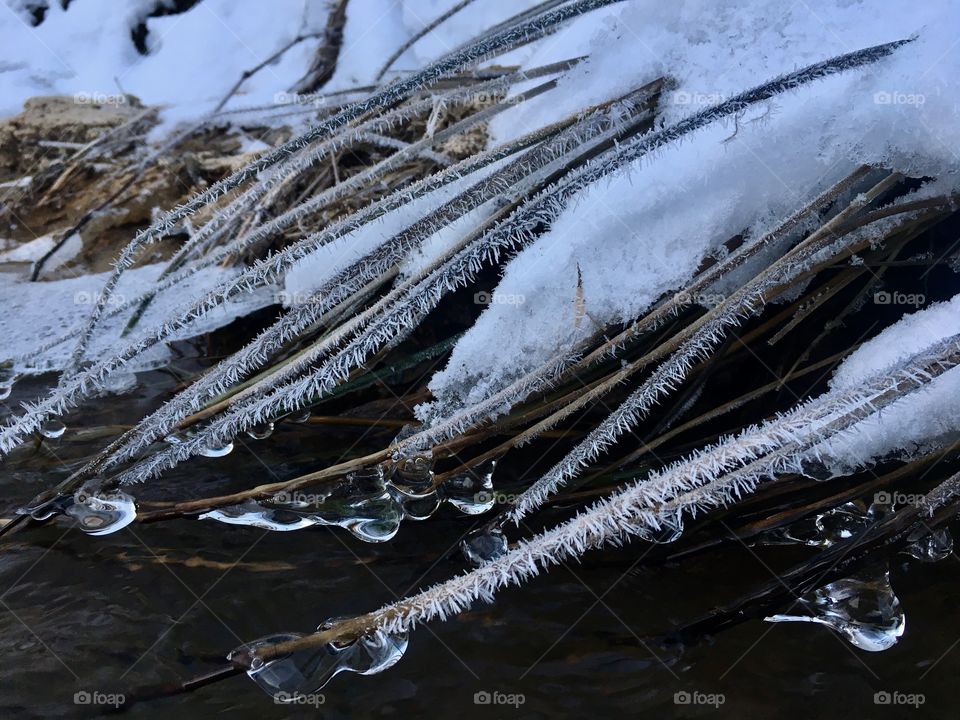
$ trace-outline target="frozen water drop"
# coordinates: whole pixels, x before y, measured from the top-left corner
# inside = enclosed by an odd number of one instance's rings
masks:
[[[950,531],[944,528],[930,532],[922,528],[918,537],[911,535],[908,539],[914,541],[905,548],[904,552],[914,558],[926,562],[935,562],[945,559],[953,552],[953,540]]]
[[[419,521],[426,520],[436,512],[440,505],[440,496],[435,492],[431,494],[423,497],[413,498],[406,497],[398,493],[394,496],[401,506],[405,517],[410,520]]]
[[[797,604],[804,610],[806,614],[779,614],[764,618],[770,622],[807,622],[821,624],[834,630],[856,647],[866,651],[877,652],[891,648],[903,634],[905,627],[905,616],[901,605],[890,584],[889,572],[885,570],[881,575],[862,573],[856,576],[835,581],[802,596]]]
[[[308,422],[311,416],[311,413],[309,409],[303,409],[292,413],[287,416],[286,419],[293,423],[302,424]]]
[[[356,489],[359,493],[380,493],[386,489],[384,466],[379,464],[365,468],[361,468],[347,474],[347,479]]]
[[[297,697],[318,691],[327,685],[331,679],[341,672],[350,672],[366,675],[379,673],[395,665],[402,657],[408,646],[408,633],[388,634],[382,631],[374,631],[355,640],[343,643],[331,642],[297,651],[265,662],[252,662],[247,674],[263,690],[278,702],[296,702]],[[249,655],[259,647],[302,638],[298,633],[283,633],[269,636],[247,644],[233,651],[229,656]],[[325,629],[330,623],[325,623],[317,629]]]
[[[507,538],[501,530],[495,528],[490,530],[481,529],[469,534],[461,542],[461,549],[466,559],[473,565],[478,567],[503,555],[507,552],[508,546]]]
[[[394,475],[391,481],[392,486],[408,498],[423,498],[433,495],[436,491],[433,484],[432,459],[426,455],[418,455],[399,460],[396,465]]]
[[[200,515],[200,519],[211,519],[230,524],[245,525],[279,531],[293,531],[316,525],[341,527],[365,542],[385,542],[395,537],[403,517],[403,509],[381,482],[377,484],[371,476],[362,481],[353,474],[334,485],[312,492],[300,490],[279,493],[264,501],[247,500],[243,503],[210,511]]]
[[[14,386],[18,378],[17,374],[9,367],[0,367],[0,400],[6,400],[11,394]]]
[[[76,519],[81,530],[90,535],[99,536],[114,533],[132,523],[136,518],[136,507],[132,497],[122,492],[114,492],[98,494],[88,494],[86,490],[82,489],[73,496],[73,503],[66,508],[66,514]]]
[[[20,514],[25,514],[30,516],[33,520],[40,521],[46,520],[58,514],[64,514],[66,510],[73,502],[72,496],[68,495],[57,495],[51,499],[28,505],[17,511]]]
[[[675,527],[670,526],[662,528],[659,532],[653,532],[649,538],[649,541],[656,544],[669,544],[674,542],[682,536],[684,529],[682,524]]]
[[[121,394],[129,391],[136,387],[137,383],[137,378],[135,373],[131,372],[116,372],[108,375],[103,382],[103,388],[110,393]]]
[[[819,534],[818,545],[822,547],[830,547],[839,542],[851,539],[863,533],[869,522],[868,518],[861,506],[852,502],[848,502],[817,516],[815,520],[815,526]]]
[[[252,427],[247,431],[247,435],[253,439],[258,440],[262,440],[271,436],[274,430],[274,422],[268,422],[256,425]]]
[[[758,539],[758,543],[766,545],[791,545],[796,544],[814,547],[830,547],[838,542],[850,539],[864,532],[871,521],[870,511],[865,512],[861,504],[849,502],[812,517],[803,518],[783,527],[773,529],[764,533]]]
[[[57,439],[64,435],[67,426],[61,421],[56,419],[51,419],[43,424],[40,430],[42,436],[49,439]]]
[[[211,446],[205,447],[200,450],[200,455],[211,458],[217,458],[225,456],[231,453],[235,447],[232,441],[222,446]]]
[[[365,542],[384,542],[393,538],[398,531],[403,517],[401,506],[374,476],[358,476],[354,474],[327,492],[329,493],[306,511],[321,524],[342,527]]]
[[[299,530],[316,524],[313,519],[291,512],[266,507],[253,500],[248,500],[240,504],[216,509],[200,514],[199,519],[210,519],[228,524],[243,525],[274,531],[290,531]]]
[[[496,465],[496,460],[491,460],[461,475],[452,477],[443,483],[441,489],[445,500],[460,511],[468,515],[478,515],[489,511],[494,507],[496,499],[493,489],[493,475]]]

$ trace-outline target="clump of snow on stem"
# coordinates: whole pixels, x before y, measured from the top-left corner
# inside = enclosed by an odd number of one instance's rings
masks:
[[[861,161],[919,176],[950,173],[960,130],[951,117],[960,86],[956,69],[960,54],[946,20],[960,22],[960,9],[935,2],[920,9],[909,3],[891,3],[880,18],[870,3],[852,2],[815,16],[802,5],[786,8],[777,3],[676,3],[634,2],[594,44],[589,60],[565,74],[557,93],[519,105],[492,121],[493,130],[549,122],[574,109],[615,96],[626,88],[668,74],[678,85],[663,95],[659,110],[662,123],[674,122],[725,100],[763,77],[829,56],[838,42],[863,46],[920,33],[909,48],[869,68],[827,78],[698,132],[578,196],[549,231],[510,262],[499,285],[488,296],[492,304],[458,344],[448,365],[430,383],[436,401],[418,409],[418,416],[426,422],[482,400],[603,325],[632,318],[663,293],[684,286],[702,259],[733,235],[760,230],[769,217],[783,214],[803,198]],[[705,28],[702,17],[717,18]],[[824,34],[823,22],[835,31]]]
[[[879,457],[896,452],[912,455],[955,440],[960,430],[960,416],[957,412],[957,399],[960,395],[960,372],[954,369],[937,378],[923,389],[899,400],[888,408],[855,425],[849,432],[817,448],[817,452],[827,460],[828,468],[839,474],[845,474],[851,468],[862,466]],[[901,320],[858,348],[836,371],[831,381],[831,387],[838,391],[854,387],[870,374],[887,370],[902,362],[905,357],[931,346],[945,338],[960,334],[960,294],[949,301],[935,304],[904,316]]]

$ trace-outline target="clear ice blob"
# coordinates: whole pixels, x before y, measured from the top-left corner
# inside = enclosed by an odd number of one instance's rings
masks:
[[[869,652],[877,652],[889,649],[898,641],[905,629],[905,616],[900,602],[891,587],[888,570],[880,574],[865,572],[853,577],[835,581],[802,596],[796,605],[803,611],[796,614],[777,614],[764,619],[769,622],[805,622],[821,624],[832,629],[856,647]]]
[[[758,539],[758,543],[766,545],[791,545],[796,544],[814,547],[830,547],[839,542],[853,538],[865,531],[867,527],[884,512],[875,502],[867,511],[860,503],[848,502],[814,516],[800,519],[788,525],[765,532]]]
[[[408,497],[393,489],[392,495],[401,508],[405,518],[416,521],[426,520],[435,513],[441,504],[439,494],[436,492],[420,497]]]
[[[487,512],[493,508],[496,501],[496,497],[493,491],[493,474],[496,467],[496,460],[491,460],[463,474],[452,477],[445,481],[441,487],[442,494],[445,500],[451,505],[467,515],[477,515]]]
[[[815,524],[819,537],[818,545],[822,547],[830,547],[838,542],[851,539],[863,533],[871,522],[859,504],[848,502],[819,515],[815,518]]]
[[[230,524],[243,525],[278,531],[293,531],[316,525],[342,527],[362,541],[376,543],[388,541],[396,535],[403,517],[402,507],[380,481],[379,488],[372,478],[347,477],[338,484],[324,487],[314,492],[301,490],[280,493],[265,501],[248,500],[240,504],[210,511],[200,515],[200,519],[211,519]]]
[[[200,515],[198,519],[207,519],[216,520],[227,524],[244,525],[272,531],[290,531],[299,530],[317,524],[313,519],[291,512],[268,508],[253,500],[248,500],[242,503],[212,510]]]
[[[205,447],[200,450],[200,455],[211,458],[216,458],[223,457],[231,453],[235,447],[232,441],[222,446],[213,446]]]
[[[254,426],[247,430],[247,435],[253,439],[258,440],[268,439],[272,434],[274,430],[274,422],[266,422]]]
[[[394,474],[390,481],[391,485],[408,498],[421,498],[430,496],[436,492],[433,483],[432,458],[426,455],[419,455],[402,459],[396,463]]]
[[[64,435],[67,426],[61,421],[56,419],[50,419],[43,424],[40,429],[40,434],[44,437],[50,439],[57,439]]]
[[[922,562],[935,562],[945,559],[952,554],[954,545],[951,533],[947,528],[935,530],[931,532],[924,528],[912,534],[907,538],[912,542],[905,548],[903,552]]]
[[[373,478],[366,476],[359,477],[355,476],[346,478],[332,488],[314,504],[303,510],[319,524],[342,527],[362,541],[376,543],[388,541],[396,535],[403,517],[403,510],[390,492]]]
[[[387,634],[383,631],[375,631],[350,642],[342,643],[330,642],[263,662],[255,659],[246,673],[262,690],[279,702],[296,702],[298,697],[317,692],[327,685],[333,677],[342,672],[351,672],[363,675],[371,675],[384,671],[399,662],[408,646],[408,633]],[[263,646],[303,638],[299,633],[282,633],[265,637],[237,648],[229,656],[247,655]],[[327,622],[317,630],[326,629]]]
[[[480,566],[505,554],[508,549],[508,541],[503,532],[497,528],[489,530],[482,528],[467,535],[461,542],[461,549],[467,561],[476,567]]]
[[[68,495],[58,495],[50,499],[34,504],[25,506],[17,511],[18,514],[22,514],[29,515],[33,520],[40,521],[46,520],[56,515],[65,514],[66,510],[74,501],[72,496]]]
[[[92,494],[81,488],[73,497],[73,502],[64,510],[66,514],[76,519],[81,530],[89,535],[102,536],[116,532],[130,524],[136,519],[136,506],[133,498],[125,493],[115,491]]]
[[[9,364],[0,367],[0,400],[5,400],[11,395],[13,388],[18,378],[17,374]]]

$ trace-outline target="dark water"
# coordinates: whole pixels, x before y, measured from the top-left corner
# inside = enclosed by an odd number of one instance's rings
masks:
[[[881,654],[858,651],[824,628],[805,624],[772,625],[753,620],[687,647],[655,645],[648,639],[770,580],[774,572],[810,555],[798,548],[750,548],[735,544],[676,563],[648,565],[648,546],[638,543],[619,550],[588,554],[580,564],[559,568],[453,620],[417,629],[400,664],[371,678],[341,673],[324,689],[321,707],[278,706],[243,675],[186,695],[138,704],[127,712],[134,717],[385,717],[519,718],[640,716],[686,718],[956,717],[955,676],[960,668],[960,561],[955,555],[933,565],[904,560],[891,567],[892,581],[908,615],[906,634],[894,648]],[[385,545],[367,545],[340,531],[319,528],[284,534],[191,519],[132,526],[104,538],[88,537],[64,520],[17,534],[0,544],[0,644],[0,714],[4,717],[92,717],[105,709],[75,704],[74,694],[128,692],[128,687],[180,680],[218,667],[225,653],[245,641],[279,631],[310,631],[328,617],[362,613],[462,570],[455,544],[480,521],[446,507],[425,523],[405,522],[395,540]],[[395,432],[285,424],[267,441],[244,440],[228,458],[194,460],[152,487],[136,488],[139,498],[212,494],[286,477],[329,460],[379,447]],[[138,416],[174,386],[169,378],[152,373],[132,400],[98,399],[70,421],[66,436],[37,450],[20,450],[5,464],[2,478],[5,502],[13,505],[54,480],[103,443],[95,428]],[[922,707],[875,705],[875,692],[923,693]],[[484,692],[515,705],[477,704]],[[26,383],[16,391],[28,397],[40,388]],[[677,704],[685,691],[699,703]],[[554,510],[541,523],[560,519]]]
[[[586,555],[580,564],[559,568],[449,621],[417,629],[400,664],[375,677],[340,674],[324,689],[319,707],[280,706],[240,675],[186,695],[137,704],[128,711],[133,717],[344,718],[384,717],[525,718],[555,717],[749,718],[956,718],[956,678],[960,665],[960,558],[955,554],[931,565],[899,557],[891,564],[891,581],[906,613],[906,634],[886,653],[861,652],[821,626],[747,621],[691,645],[666,647],[649,640],[753,589],[815,552],[801,547],[748,547],[734,542],[674,564],[650,561],[657,555],[642,543]],[[77,717],[97,715],[108,708],[74,704],[76,693],[129,693],[129,688],[183,680],[220,667],[227,652],[247,641],[282,631],[309,632],[329,617],[363,613],[464,570],[456,545],[479,521],[445,507],[426,522],[406,522],[388,545],[366,545],[342,531],[319,528],[284,534],[191,519],[132,526],[104,538],[89,537],[62,520],[0,540],[0,717]],[[141,500],[214,495],[284,478],[383,447],[398,430],[281,424],[267,441],[244,439],[230,456],[218,459],[197,458],[133,493]],[[203,347],[189,346],[169,374],[143,373],[132,396],[97,399],[67,418],[68,430],[62,439],[16,452],[0,466],[4,508],[11,509],[62,478],[115,434],[159,404],[191,373],[237,346],[237,337],[223,346],[208,337]],[[767,365],[783,374],[823,327],[811,321],[773,348],[756,364],[743,352],[718,368],[700,411],[712,408],[769,379]],[[703,442],[700,433],[727,432],[824,390],[824,377],[745,408],[660,454],[674,457]],[[885,288],[941,301],[957,293],[956,275],[944,265],[928,273],[922,265],[889,270]],[[905,308],[877,304],[845,321],[810,361],[833,354],[897,321]],[[569,445],[556,444],[552,454],[533,444],[529,455],[513,452],[497,471],[496,488],[507,493],[528,483]],[[469,299],[458,304],[454,295],[419,332],[419,350],[452,336],[471,323]],[[924,251],[937,259],[956,243],[956,219],[921,236],[903,255]],[[388,401],[368,414],[398,416],[392,397],[421,387],[428,369],[385,392],[368,394],[361,402]],[[19,384],[0,414],[42,393],[50,377]],[[568,517],[569,509],[554,508],[537,515],[540,526]],[[921,705],[877,705],[876,694],[914,701]],[[327,414],[355,408],[357,397],[323,408]],[[515,704],[477,704],[478,692]],[[853,286],[836,300],[843,307],[860,288]]]

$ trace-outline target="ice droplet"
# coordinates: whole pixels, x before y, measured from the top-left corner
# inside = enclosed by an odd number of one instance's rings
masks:
[[[50,439],[57,439],[64,435],[67,426],[61,421],[56,419],[51,419],[43,424],[40,430],[40,434],[44,437]]]
[[[96,536],[111,534],[131,524],[136,518],[136,507],[132,497],[122,492],[105,492],[101,494],[92,494],[82,488],[73,497],[73,502],[65,509],[65,513],[77,520],[80,528],[85,533]]]
[[[432,458],[425,455],[419,455],[408,458],[399,460],[395,467],[394,475],[391,480],[391,485],[408,498],[420,498],[429,496],[435,493],[433,485]]]
[[[450,478],[444,482],[441,488],[444,499],[450,504],[467,515],[476,515],[484,513],[492,509],[495,504],[496,497],[493,491],[493,473],[497,464],[496,460],[491,460],[462,474]]]
[[[508,548],[508,541],[503,532],[497,528],[488,530],[482,528],[467,535],[461,542],[461,549],[468,562],[478,567],[505,554]]]
[[[319,691],[328,684],[331,679],[341,672],[351,672],[363,675],[373,675],[394,666],[402,657],[408,646],[408,633],[388,634],[382,631],[376,631],[347,643],[329,643],[302,650],[261,663],[254,662],[247,674],[260,688],[280,702],[295,702],[298,697]],[[246,655],[260,647],[286,641],[300,639],[303,635],[296,633],[281,633],[263,638],[244,645],[230,653],[230,657]],[[329,622],[320,626],[318,630],[327,629]]]
[[[801,597],[797,604],[807,613],[803,614],[776,614],[764,619],[769,622],[807,622],[825,625],[838,633],[853,645],[865,651],[878,652],[891,648],[903,634],[905,627],[905,616],[900,603],[891,586],[887,570],[881,574],[866,572],[830,583]]]
[[[247,430],[247,435],[253,439],[258,440],[262,440],[271,436],[274,430],[274,422],[266,422],[254,426]]]
[[[798,544],[813,547],[830,547],[841,541],[850,539],[862,533],[873,520],[875,516],[881,515],[884,511],[875,504],[865,511],[862,505],[854,502],[848,502],[822,513],[795,521],[786,526],[767,531],[760,536],[758,542],[765,545],[789,545]]]
[[[433,460],[429,453],[424,453],[399,458],[395,462],[393,475],[388,483],[390,492],[397,503],[401,506],[406,517],[413,520],[423,520],[431,516],[439,507],[440,501],[437,489],[434,485]]]
[[[19,376],[9,367],[0,367],[0,400],[5,400],[10,397],[14,386]]]
[[[299,424],[308,422],[311,416],[311,411],[307,408],[302,410],[294,412],[285,417],[288,421]]]
[[[302,511],[320,524],[345,528],[360,540],[376,543],[388,541],[396,535],[403,517],[401,506],[384,486],[378,473],[364,475],[354,473],[333,487]]]
[[[121,394],[131,390],[137,386],[137,377],[135,373],[131,372],[116,372],[108,375],[103,382],[103,388],[110,393]]]
[[[16,512],[29,515],[33,520],[40,521],[46,520],[56,515],[65,513],[67,507],[74,502],[71,495],[58,495],[50,499],[34,504],[25,506]]]
[[[399,504],[383,485],[370,477],[360,478],[352,474],[338,484],[314,493],[303,491],[284,492],[262,501],[248,500],[241,504],[217,509],[200,515],[200,519],[211,519],[230,524],[244,525],[278,531],[293,531],[316,525],[342,527],[361,540],[375,543],[388,541],[396,535],[404,514]]]
[[[909,536],[907,540],[912,540],[911,544],[906,547],[903,552],[918,560],[925,562],[936,562],[944,559],[952,553],[954,545],[951,533],[948,529],[941,529],[930,532],[921,527],[921,530]]]
[[[841,541],[851,539],[864,531],[868,523],[868,519],[861,507],[851,502],[839,506],[817,516],[814,525],[819,534],[818,546],[829,547]]]
[[[248,500],[243,503],[209,511],[200,515],[198,519],[211,519],[228,524],[243,525],[274,531],[290,531],[302,529],[317,524],[312,519],[290,512],[265,508],[259,503],[253,500]]]
[[[205,447],[200,450],[200,455],[211,458],[217,458],[225,456],[231,453],[235,447],[232,441],[222,446],[217,447],[211,446]]]

